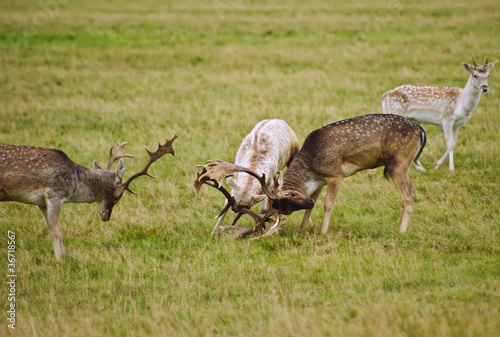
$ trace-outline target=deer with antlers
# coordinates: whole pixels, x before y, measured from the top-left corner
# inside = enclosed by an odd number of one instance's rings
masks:
[[[325,212],[321,232],[326,233],[335,200],[344,179],[362,170],[385,166],[384,175],[392,178],[401,195],[403,203],[403,210],[399,225],[400,232],[406,232],[414,201],[414,188],[410,182],[407,173],[409,165],[416,162],[426,143],[425,131],[418,125],[397,115],[388,115],[373,114],[353,118],[328,125],[310,133],[284,175],[282,186],[271,191],[265,186],[265,176],[247,168],[221,161],[214,161],[202,167],[202,172],[198,174],[194,185],[198,193],[203,183],[220,189],[224,179],[235,172],[247,172],[258,180],[270,200],[270,208],[263,214],[256,216],[256,227],[241,234],[245,235],[254,232],[262,233],[265,222],[271,222],[271,227],[264,236],[278,232],[285,223],[279,218],[279,214],[287,215],[298,210],[306,209],[300,228],[304,229],[310,220],[311,212],[325,184],[327,188],[324,208]],[[276,215],[276,221],[269,218]]]
[[[59,218],[61,206],[65,203],[97,203],[101,220],[108,221],[114,206],[121,198],[125,190],[135,194],[129,187],[130,183],[139,176],[145,175],[153,177],[148,171],[150,165],[168,153],[174,155],[173,142],[177,137],[176,135],[163,145],[159,144],[157,152],[152,152],[145,146],[150,158],[144,168],[130,177],[124,184],[122,179],[125,168],[122,157],[135,157],[126,153],[124,149],[127,143],[121,143],[116,148],[113,142],[106,171],[94,160],[94,169],[86,168],[70,160],[62,151],[45,148],[0,144],[0,202],[11,201],[37,205],[44,216],[52,235],[56,260],[61,261],[65,251]],[[114,162],[120,158],[116,172],[110,171]]]
[[[275,183],[275,177],[282,178],[281,172],[291,161],[298,151],[299,143],[294,131],[285,121],[277,119],[260,121],[244,139],[236,155],[235,164],[265,175],[263,183],[268,189],[273,190]],[[268,208],[268,200],[259,182],[250,175],[243,172],[236,172],[233,177],[228,177],[227,181],[231,188],[231,193],[221,189],[226,197],[225,205],[217,218],[217,222],[212,233],[215,234],[223,230],[233,229],[237,230],[247,230],[242,226],[234,226],[243,214],[248,214],[256,220],[260,219],[259,215],[250,208],[259,203],[261,212]],[[230,208],[238,214],[230,226],[221,226],[225,216]]]
[[[397,114],[417,123],[426,123],[442,126],[446,141],[447,149],[443,155],[436,163],[435,170],[445,161],[449,157],[449,170],[454,170],[453,154],[457,141],[457,134],[460,127],[470,118],[473,111],[479,102],[482,92],[488,92],[488,80],[490,71],[497,61],[489,63],[487,58],[484,65],[478,65],[473,57],[474,67],[462,61],[463,68],[470,73],[466,88],[404,85],[383,93],[382,102],[383,113]],[[420,170],[425,170],[417,161],[414,166]]]

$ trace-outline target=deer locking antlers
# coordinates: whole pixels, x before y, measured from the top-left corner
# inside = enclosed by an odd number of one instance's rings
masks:
[[[276,196],[267,188],[265,181],[265,174],[260,175],[253,171],[245,167],[219,160],[215,160],[206,165],[199,165],[196,167],[202,167],[202,172],[198,174],[193,184],[197,196],[200,197],[200,190],[203,184],[206,184],[217,189],[222,192],[227,199],[227,204],[216,218],[217,218],[226,212],[229,207],[238,213],[231,226],[222,226],[220,230],[230,230],[232,229],[236,231],[237,236],[242,237],[255,232],[259,233],[259,237],[269,236],[280,231],[285,222],[280,221],[277,209],[265,210],[262,215],[246,207],[237,206],[233,197],[222,184],[224,179],[236,172],[242,172],[250,174],[258,180],[261,185],[264,192],[271,200],[275,200]],[[252,229],[242,226],[234,226],[243,214],[248,214],[254,219],[255,225]],[[266,221],[271,224],[270,230],[262,234]],[[274,215],[278,220],[270,219]]]

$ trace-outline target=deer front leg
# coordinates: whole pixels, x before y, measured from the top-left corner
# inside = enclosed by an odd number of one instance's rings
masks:
[[[441,166],[448,156],[449,158],[449,170],[454,170],[453,159],[453,153],[455,145],[452,128],[452,125],[449,123],[444,123],[443,125],[443,129],[445,137],[447,148],[447,149],[443,155],[437,162],[434,168],[437,169]]]
[[[322,223],[321,233],[324,234],[326,233],[329,225],[329,221],[331,214],[333,210],[333,206],[339,191],[341,184],[343,180],[343,177],[336,178],[330,179],[327,181],[327,190],[325,199],[324,212],[323,225]]]
[[[301,223],[300,230],[304,230],[307,226],[310,221],[310,217],[313,209],[306,209],[304,215],[303,219]],[[323,186],[322,186],[312,194],[311,197],[314,200],[315,204],[317,200],[322,192]]]
[[[228,201],[226,200],[223,208],[223,212],[218,216],[218,219],[216,224],[211,234],[212,235],[218,234],[220,231],[220,227],[228,211]]]
[[[39,206],[39,208],[43,214],[47,223],[53,239],[54,248],[55,256],[57,261],[62,261],[62,257],[65,253],[65,249],[63,243],[63,236],[60,227],[59,215],[62,204],[61,202],[51,202],[47,200],[47,206]]]

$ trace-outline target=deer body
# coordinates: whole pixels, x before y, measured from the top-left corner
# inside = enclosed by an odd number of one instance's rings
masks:
[[[470,75],[466,85],[463,89],[454,87],[420,86],[404,85],[388,91],[382,97],[382,107],[384,113],[397,114],[418,123],[425,123],[442,126],[446,138],[447,149],[441,158],[436,162],[435,170],[449,157],[449,169],[454,171],[453,154],[457,139],[458,129],[470,118],[473,111],[479,102],[482,92],[487,92],[489,72],[496,62],[490,63],[486,61],[485,65],[478,65],[474,60],[474,67],[464,62],[462,64],[464,68]],[[414,165],[419,169],[424,170],[418,162]]]
[[[90,203],[106,199],[106,192],[115,189],[115,174],[101,169],[89,169],[72,162],[62,151],[51,149],[0,144],[0,201],[14,201],[46,207],[48,200],[57,199],[64,203]]]
[[[122,179],[125,168],[123,159],[120,159],[116,173],[108,171],[115,160],[125,157],[134,157],[124,152],[123,147],[128,143],[123,143],[116,149],[112,148],[110,160],[108,164],[108,170],[104,170],[98,163],[94,162],[95,169],[90,169],[77,164],[68,158],[62,151],[45,148],[0,144],[0,202],[11,201],[37,205],[43,214],[51,232],[54,244],[56,260],[60,261],[65,252],[59,219],[60,209],[64,203],[97,203],[101,221],[108,221],[114,206],[120,199],[130,183],[135,178],[140,175],[148,175],[142,171],[122,184]],[[171,144],[176,137],[174,137],[163,154],[157,151],[158,157],[148,161],[148,165],[166,153],[174,153]]]
[[[362,170],[385,166],[384,174],[392,178],[400,193],[404,205],[399,227],[400,232],[406,231],[411,213],[414,200],[414,189],[409,180],[407,173],[408,168],[411,163],[417,160],[425,144],[426,139],[424,130],[416,124],[395,115],[366,115],[331,124],[312,132],[306,139],[302,147],[290,165],[283,178],[283,187],[276,191],[273,207],[279,210],[279,214],[288,214],[300,209],[307,209],[301,224],[301,229],[305,228],[309,222],[312,209],[325,185],[327,190],[324,208],[325,212],[321,232],[325,233],[328,227],[329,219],[341,184],[345,178]]]
[[[268,188],[272,190],[275,183],[275,176],[280,174],[284,167],[288,165],[298,151],[299,147],[298,140],[294,132],[288,124],[281,120],[276,119],[272,120],[264,120],[258,123],[248,135],[244,139],[237,153],[234,164],[246,167],[254,171],[265,175],[265,182]],[[233,209],[237,211],[243,207],[250,208],[261,201],[261,211],[267,207],[267,198],[262,189],[261,185],[257,180],[247,173],[241,172],[237,172],[233,178],[228,178],[227,180],[232,189],[231,194],[234,198],[234,202]],[[217,223],[212,233],[216,234],[223,221],[228,209],[228,201],[226,201],[223,212],[219,216]]]

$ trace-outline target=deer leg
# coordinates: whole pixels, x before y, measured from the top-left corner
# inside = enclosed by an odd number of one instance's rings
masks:
[[[459,126],[455,126],[452,131],[453,135],[453,146],[451,154],[450,152],[450,157],[449,168],[450,170],[454,170],[454,166],[453,155],[454,148],[457,144],[457,136],[459,128]]]
[[[415,190],[411,183],[407,174],[407,169],[400,167],[393,170],[388,170],[389,174],[393,180],[400,193],[403,203],[403,210],[399,225],[399,231],[402,233],[406,232],[412,212],[412,208],[414,201]]]
[[[266,196],[261,202],[259,208],[259,212],[262,213],[269,209],[269,198]]]
[[[62,204],[59,202],[49,202],[47,199],[47,206],[39,206],[39,208],[43,214],[47,223],[53,239],[54,249],[55,255],[57,261],[62,261],[62,257],[65,253],[65,249],[63,243],[63,236],[60,227],[59,215]]]
[[[307,226],[310,221],[310,217],[313,209],[306,209],[304,215],[303,219],[301,223],[300,230],[304,230]],[[314,200],[315,204],[317,200],[321,194],[323,187],[321,187],[318,189],[313,193],[312,192],[311,198]]]
[[[453,159],[453,152],[455,145],[453,138],[453,134],[452,127],[450,123],[447,123],[443,124],[443,129],[446,141],[447,147],[447,149],[443,155],[437,162],[434,168],[437,169],[441,166],[448,156],[449,160],[449,168],[450,170],[454,170]]]
[[[220,227],[226,215],[229,208],[228,205],[228,201],[226,200],[224,205],[223,210],[218,216],[218,219],[216,224],[211,234],[212,235],[218,234],[220,231]]]
[[[329,225],[329,221],[331,214],[333,210],[333,206],[339,191],[341,184],[343,180],[343,176],[327,180],[327,189],[324,207],[324,216],[321,231],[322,235],[326,233]]]

